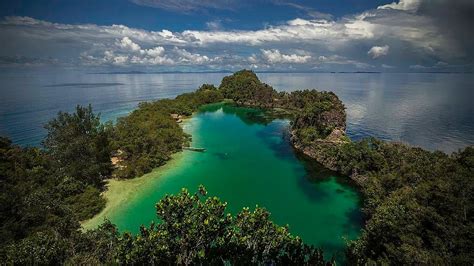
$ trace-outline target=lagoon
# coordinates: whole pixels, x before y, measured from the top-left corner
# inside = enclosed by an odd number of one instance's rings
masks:
[[[137,233],[141,224],[147,225],[156,218],[154,206],[164,195],[178,193],[183,187],[195,192],[202,183],[212,196],[217,196],[228,203],[228,211],[235,214],[244,207],[253,208],[257,205],[264,207],[271,212],[271,219],[279,225],[288,224],[292,233],[299,236],[307,243],[322,247],[329,257],[337,252],[341,256],[345,246],[345,239],[354,239],[358,236],[362,223],[362,216],[360,212],[361,201],[359,195],[347,178],[340,177],[294,153],[287,137],[289,121],[280,119],[269,122],[262,118],[263,112],[254,109],[234,107],[220,104],[207,106],[182,125],[186,132],[192,135],[192,146],[206,148],[205,152],[184,151],[176,156],[169,164],[137,180],[123,181],[114,181],[106,195],[113,198],[122,198],[116,208],[108,208],[100,215],[85,224],[86,228],[92,228],[107,218],[117,225],[120,230]]]

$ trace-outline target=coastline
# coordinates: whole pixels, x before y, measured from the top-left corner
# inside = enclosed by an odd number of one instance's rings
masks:
[[[307,146],[303,145],[294,130],[290,130],[290,143],[293,147],[293,148],[311,158],[328,169],[337,173],[341,173],[341,169],[336,166],[333,160],[329,159],[321,154],[332,146],[341,145],[348,142],[344,141],[341,137],[336,137],[331,139],[328,136],[326,139],[320,140],[314,143],[315,146]],[[357,172],[352,172],[348,177],[353,181],[361,188],[362,188],[367,180],[367,176],[358,174]],[[343,136],[345,136],[345,130],[343,130]]]
[[[164,165],[156,168],[153,171],[142,176],[131,179],[120,179],[114,178],[108,180],[106,185],[107,189],[102,194],[106,202],[106,206],[100,213],[96,214],[93,218],[86,220],[80,222],[83,230],[91,230],[96,228],[103,223],[105,219],[110,219],[110,217],[114,215],[114,212],[124,205],[132,198],[144,188],[154,183],[158,179],[162,177],[166,172],[174,169],[180,166],[187,153],[182,151],[173,154],[171,159]]]
[[[114,178],[107,180],[106,189],[102,194],[106,202],[105,208],[99,213],[90,219],[79,222],[83,230],[88,230],[95,229],[107,219],[110,219],[122,206],[127,204],[137,193],[151,185],[158,179],[162,177],[165,173],[179,167],[185,158],[187,151],[183,150],[172,155],[170,160],[165,164],[154,169],[150,173],[130,179],[122,179]],[[289,141],[293,148],[315,160],[327,168],[334,171],[339,172],[330,162],[321,159],[314,147],[304,147],[300,142],[297,136],[293,130],[289,129],[290,138]],[[192,132],[187,130],[191,120],[199,111],[194,111],[191,115],[180,117],[179,122],[176,120],[180,127],[193,138]],[[246,104],[237,104],[237,106],[263,109],[269,111],[292,112],[284,108],[276,107],[265,107],[248,103]],[[325,145],[337,145],[343,143],[343,141],[331,139],[332,140],[322,140],[320,144]],[[355,175],[348,176],[360,186],[362,185],[362,180]],[[206,104],[209,105],[219,105],[228,103],[234,101],[224,100],[216,103]]]
[[[115,212],[128,202],[138,193],[143,189],[154,183],[158,179],[162,177],[167,172],[171,171],[177,167],[180,167],[182,162],[185,161],[186,155],[190,152],[183,150],[172,155],[170,160],[165,163],[165,164],[154,169],[150,172],[141,176],[129,179],[124,179],[112,178],[107,180],[106,189],[102,194],[102,195],[106,201],[106,207],[103,209],[93,217],[87,220],[79,221],[83,230],[92,230],[96,228],[106,220],[113,216]],[[196,112],[189,116],[183,117],[182,122],[179,124],[183,129],[186,132],[191,120],[196,113]]]

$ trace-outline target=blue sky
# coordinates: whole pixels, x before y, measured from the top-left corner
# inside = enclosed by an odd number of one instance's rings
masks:
[[[261,0],[248,1],[228,0],[101,0],[25,0],[21,1],[1,1],[0,6],[0,41],[4,44],[0,50],[0,67],[64,67],[94,69],[108,71],[122,71],[135,70],[152,71],[189,70],[196,71],[250,68],[260,71],[438,71],[473,71],[472,37],[470,26],[473,22],[474,1],[464,0],[401,0],[396,2],[377,0],[325,0],[313,1]]]
[[[258,29],[268,24],[277,24],[298,17],[312,18],[305,10],[312,10],[338,17],[364,11],[385,4],[393,2],[389,0],[347,0],[337,1],[331,0],[309,1],[295,1],[291,2],[279,1],[221,1],[223,4],[214,8],[205,6],[191,11],[183,9],[176,5],[176,8],[159,8],[151,6],[150,1],[108,0],[69,0],[65,1],[51,0],[25,0],[23,1],[5,1],[0,4],[0,16],[26,16],[52,22],[70,24],[83,24],[90,23],[100,25],[121,24],[131,27],[153,30],[159,30],[164,28],[174,31],[182,31],[188,29],[204,30],[208,28],[206,23],[210,21],[220,21],[223,26],[233,29]],[[190,7],[193,1],[185,1]]]

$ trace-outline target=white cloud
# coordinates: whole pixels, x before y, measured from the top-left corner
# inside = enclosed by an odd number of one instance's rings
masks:
[[[257,55],[253,54],[252,55],[248,57],[248,61],[253,64],[258,63],[258,60]]]
[[[145,54],[149,56],[154,57],[162,56],[164,54],[165,50],[163,47],[159,46],[149,49],[143,50],[140,50],[141,55],[142,54]]]
[[[411,69],[418,70],[426,69],[430,68],[422,65],[417,64],[415,65],[410,65],[409,68]]]
[[[337,55],[332,55],[328,56],[321,56],[318,58],[321,64],[326,65],[351,65],[359,69],[365,69],[374,67],[373,65],[355,60],[347,58],[343,56]]]
[[[269,50],[261,49],[262,54],[265,60],[272,64],[279,63],[295,63],[299,64],[308,62],[311,58],[311,56],[310,55],[306,55],[288,54],[290,55],[279,53],[281,52],[277,49],[271,49]]]
[[[203,64],[212,60],[207,56],[199,54],[198,53],[194,54],[184,49],[181,49],[176,47],[175,46],[174,51],[179,57],[180,62],[184,63],[199,64]]]
[[[385,46],[374,46],[366,53],[369,55],[374,59],[379,58],[379,57],[387,55],[389,51],[389,46],[387,45],[383,45]]]
[[[369,24],[359,20],[349,20],[344,24],[337,23],[333,21],[321,20],[307,20],[298,18],[289,21],[285,24],[266,28],[266,29],[251,31],[198,31],[186,30],[181,33],[182,38],[191,42],[197,45],[209,45],[219,43],[228,43],[250,45],[254,46],[263,45],[266,43],[280,43],[284,42],[291,43],[299,43],[303,42],[307,43],[318,42],[325,43],[329,42],[346,41],[353,39],[363,39],[373,37],[373,28]]]
[[[175,32],[165,29],[154,31],[132,28],[122,25],[103,26],[91,24],[69,24],[53,23],[26,17],[8,17],[0,22],[0,41],[3,47],[0,51],[0,56],[15,55],[39,59],[36,61],[49,62],[46,58],[55,58],[55,64],[88,65],[106,66],[113,65],[130,66],[147,65],[198,65],[213,69],[233,69],[239,67],[249,67],[253,64],[261,69],[297,67],[307,69],[326,67],[347,70],[355,68],[372,68],[372,59],[381,58],[389,53],[391,58],[398,58],[401,66],[424,62],[428,65],[433,65],[439,61],[454,65],[467,65],[473,62],[465,55],[472,52],[457,44],[453,38],[437,27],[432,18],[423,14],[421,9],[416,12],[404,12],[417,9],[419,1],[402,0],[376,9],[336,19],[330,17],[314,19],[297,18],[278,24],[270,25],[254,30],[225,30],[213,20],[207,24],[209,30],[185,30],[181,32]],[[379,44],[368,51],[364,48],[369,44]],[[163,1],[173,4],[179,5],[178,1]],[[3,60],[3,65],[15,60]],[[377,68],[385,68],[382,64],[377,64]]]
[[[398,3],[394,2],[393,2],[390,4],[379,6],[378,9],[391,9],[407,11],[416,11],[420,5],[421,4],[421,0],[400,0]]]
[[[137,51],[141,50],[141,47],[137,44],[132,41],[129,37],[123,37],[119,42],[118,40],[117,45],[122,48],[131,50],[132,51]]]
[[[222,27],[222,23],[221,20],[216,20],[212,21],[206,22],[206,26],[209,30],[214,31],[220,30],[224,27]]]
[[[128,56],[120,55],[121,56],[117,56],[113,58],[113,64],[120,65],[124,65],[128,60]]]

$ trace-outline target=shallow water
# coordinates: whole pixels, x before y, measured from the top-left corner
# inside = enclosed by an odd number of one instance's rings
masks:
[[[119,208],[112,210],[108,213],[108,218],[122,230],[137,232],[141,224],[148,225],[155,217],[155,203],[166,194],[178,193],[183,186],[193,192],[202,184],[206,187],[210,195],[215,195],[228,203],[228,210],[232,213],[236,213],[244,207],[263,206],[271,212],[271,219],[280,225],[289,224],[291,232],[302,237],[305,242],[323,247],[328,257],[337,252],[342,253],[345,246],[344,238],[353,239],[357,237],[361,226],[360,200],[359,195],[352,186],[344,182],[348,178],[339,178],[317,166],[298,159],[286,138],[288,121],[276,120],[266,125],[257,123],[254,117],[259,114],[257,110],[215,105],[206,108],[184,124],[185,130],[193,136],[192,146],[206,148],[205,152],[184,151],[183,155],[170,167],[162,171],[157,171],[158,178],[148,177],[149,182],[142,183],[137,193]]]
[[[431,150],[436,149],[451,152],[474,143],[474,74],[395,73],[258,73],[259,78],[281,92],[309,88],[334,91],[343,101],[347,109],[348,134],[354,139],[370,136],[374,136],[388,140],[402,141]],[[136,107],[139,102],[168,97],[195,90],[203,83],[210,83],[218,85],[225,74],[188,73],[180,74],[91,74],[75,71],[6,71],[0,71],[0,135],[6,135],[21,145],[38,145],[45,134],[42,125],[55,116],[58,111],[72,111],[76,104],[92,104],[95,110],[102,113],[103,120],[113,119],[125,115]]]

